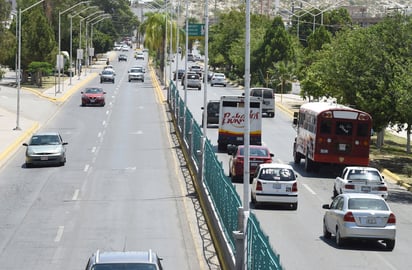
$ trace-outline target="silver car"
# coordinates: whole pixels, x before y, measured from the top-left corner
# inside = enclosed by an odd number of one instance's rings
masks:
[[[162,270],[163,268],[161,262],[162,258],[159,257],[156,253],[151,250],[145,251],[100,251],[98,250],[90,257],[84,270],[137,270],[141,269],[148,270]]]
[[[189,73],[185,75],[185,79],[187,79],[187,82],[184,83],[187,84],[187,88],[198,88],[196,89],[201,90],[201,79],[199,75],[195,73]]]
[[[334,198],[331,204],[324,204],[323,208],[328,210],[324,213],[323,224],[323,237],[330,240],[332,234],[336,236],[336,242],[339,247],[343,246],[346,239],[365,239],[383,241],[386,245],[386,250],[393,250],[395,245],[396,227],[396,218],[386,201],[382,197],[372,194],[352,193],[341,194]]]
[[[59,133],[55,132],[43,132],[41,133],[37,133],[33,135],[28,143],[23,143],[23,146],[26,146],[26,158],[25,165],[27,169],[33,165],[48,164],[56,164],[64,167],[66,160],[66,147],[65,147],[68,143],[64,141]]]
[[[143,67],[132,67],[128,72],[128,82],[131,82],[133,80],[139,80],[143,82],[144,82],[144,78],[145,70]]]

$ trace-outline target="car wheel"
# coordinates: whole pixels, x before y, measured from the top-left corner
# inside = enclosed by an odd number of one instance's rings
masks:
[[[128,81],[129,82],[131,82],[130,78]]]
[[[332,236],[330,232],[328,231],[324,220],[323,222],[323,235],[325,239],[331,239],[331,235]]]
[[[144,82],[144,80],[141,81]]]
[[[212,88],[214,85],[215,84],[211,84]]]
[[[27,168],[31,168],[32,166],[32,164],[30,163],[25,163],[25,167]]]
[[[100,83],[103,83],[102,79],[101,81],[100,79]]]
[[[344,239],[341,237],[340,232],[338,227],[336,230],[336,243],[338,247],[342,247],[344,244]]]
[[[387,250],[392,251],[394,249],[395,245],[395,239],[391,240],[385,240],[386,248]]]
[[[112,83],[114,84],[115,82],[113,79]]]

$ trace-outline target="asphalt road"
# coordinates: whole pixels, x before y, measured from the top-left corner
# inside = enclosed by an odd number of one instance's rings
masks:
[[[24,113],[45,115],[41,130],[59,131],[68,143],[67,162],[64,167],[46,167],[24,168],[24,147],[20,148],[0,171],[0,268],[9,270],[26,269],[81,269],[85,267],[88,257],[97,250],[142,250],[153,249],[162,257],[164,269],[206,269],[214,266],[207,266],[206,260],[216,261],[216,257],[205,258],[204,242],[198,228],[199,218],[191,197],[187,195],[186,185],[169,131],[170,122],[163,103],[159,102],[158,91],[153,86],[150,74],[146,74],[146,82],[127,82],[127,68],[137,63],[130,50],[128,62],[114,63],[117,75],[115,84],[100,84],[96,76],[89,85],[103,86],[106,93],[106,107],[80,107],[80,92],[75,93],[63,104],[59,106],[50,102],[38,103],[38,96],[24,93],[22,97]],[[138,64],[148,64],[144,61]]]
[[[292,126],[291,115],[282,110],[277,105],[275,118],[263,118],[262,139],[264,144],[268,146],[274,154],[274,161],[284,163],[291,164],[299,174],[299,206],[296,212],[283,207],[271,206],[251,210],[256,214],[262,228],[267,235],[274,250],[279,254],[282,265],[287,269],[396,269],[400,270],[412,268],[412,262],[408,257],[412,249],[409,243],[412,241],[412,220],[411,216],[412,194],[396,184],[389,182],[389,196],[388,201],[397,218],[397,236],[395,249],[391,252],[386,251],[383,245],[375,242],[352,242],[344,248],[337,248],[333,238],[329,240],[324,239],[322,235],[322,220],[324,211],[321,204],[331,203],[332,190],[334,178],[341,173],[334,167],[323,167],[319,173],[305,173],[303,164],[297,165],[293,164],[292,149],[295,132]],[[186,92],[188,108],[200,124],[204,97],[204,91],[191,90]],[[207,99],[218,99],[222,95],[241,94],[242,90],[236,87],[212,87],[207,87]],[[206,134],[213,144],[217,145],[217,127],[207,129]],[[217,153],[227,175],[228,175],[229,156],[224,153]],[[239,195],[243,200],[243,183],[234,183]],[[277,97],[277,103],[281,102]],[[181,95],[185,95],[182,90]]]

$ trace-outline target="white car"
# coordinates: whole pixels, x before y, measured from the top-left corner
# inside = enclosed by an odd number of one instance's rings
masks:
[[[330,239],[333,233],[336,237],[336,244],[340,247],[344,244],[346,239],[363,239],[383,241],[386,245],[386,249],[393,250],[395,245],[396,227],[396,217],[386,202],[382,197],[372,194],[349,193],[339,195],[333,199],[332,204],[323,204],[322,209],[328,209],[325,213],[323,219],[323,235],[325,239]]]
[[[251,192],[251,201],[255,206],[259,203],[285,204],[290,206],[293,210],[296,210],[298,206],[298,196],[297,175],[291,166],[286,164],[272,163],[265,163],[259,165],[256,170],[252,183]]]
[[[350,166],[345,168],[340,176],[336,177],[334,184],[333,193],[334,197],[340,194],[345,193],[368,193],[375,194],[387,199],[388,195],[388,188],[383,176],[378,169],[371,167],[366,167]]]
[[[226,87],[227,83],[225,74],[221,73],[214,73],[210,81],[211,85],[212,86],[217,85],[221,85],[225,87]]]

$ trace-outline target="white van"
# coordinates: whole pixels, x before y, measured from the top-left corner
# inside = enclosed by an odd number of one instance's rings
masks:
[[[250,91],[250,96],[259,97],[262,99],[262,114],[272,118],[275,116],[275,97],[274,90],[270,88],[251,88]]]

